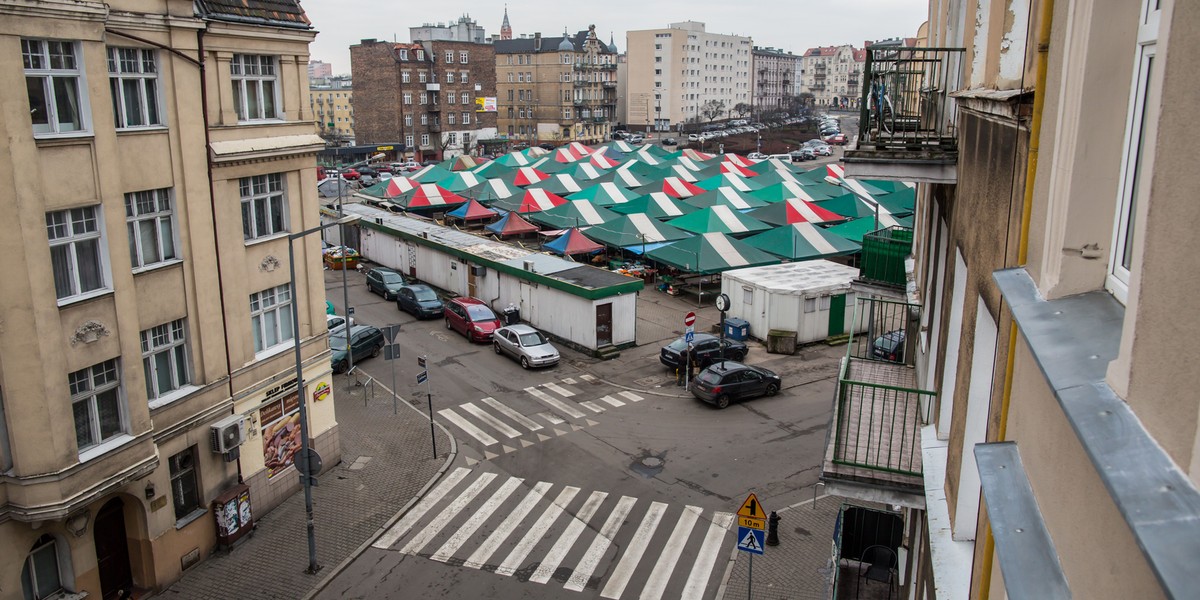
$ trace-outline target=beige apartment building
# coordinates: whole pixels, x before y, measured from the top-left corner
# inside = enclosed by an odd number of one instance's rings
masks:
[[[666,29],[627,31],[628,80],[625,103],[628,108],[623,120],[632,127],[641,125],[660,130],[672,129],[681,124],[728,118],[734,105],[751,103],[751,38],[707,32],[704,23],[688,21],[670,24]]]
[[[216,549],[219,524],[233,537],[300,487],[294,462],[299,400],[307,403],[314,445],[329,465],[339,461],[324,313],[320,241],[316,234],[291,243],[288,234],[318,225],[314,154],[322,147],[306,99],[308,48],[315,34],[297,1],[170,0],[155,4],[127,1],[4,0],[0,2],[0,67],[8,81],[25,81],[0,92],[6,153],[0,161],[0,209],[14,221],[0,241],[5,258],[0,268],[0,528],[0,596],[11,598],[143,596],[163,588]],[[298,340],[302,351],[303,388],[297,389],[293,350]],[[288,255],[294,242],[298,284],[290,285]]]
[[[542,37],[540,32],[526,38],[494,40],[496,59],[497,119],[499,132],[509,140],[534,144],[547,142],[556,144],[577,141],[587,144],[601,143],[607,139],[617,120],[617,50],[615,44],[601,42],[592,24],[587,30],[559,37]]]
[[[355,141],[352,78],[345,76],[328,78],[320,81],[309,80],[308,96],[310,112],[314,115],[319,134],[328,145],[337,146],[353,145]]]
[[[927,30],[928,48],[869,48],[864,78],[881,77],[888,83],[895,127],[881,127],[873,116],[845,157],[846,176],[919,181],[908,295],[888,327],[904,333],[904,352],[893,364],[851,350],[848,375],[841,381],[822,479],[846,494],[888,502],[905,524],[903,538],[893,545],[900,598],[1150,599],[1195,597],[1192,562],[1200,549],[1200,401],[1188,385],[1200,372],[1200,355],[1186,343],[1200,332],[1190,313],[1200,289],[1186,241],[1200,214],[1191,192],[1200,181],[1192,162],[1196,50],[1200,50],[1200,5],[1170,0],[1067,2],[1006,0],[981,9],[968,0],[932,3]],[[889,376],[906,383],[872,396],[860,382]],[[838,563],[852,576],[860,557],[850,555]],[[863,310],[878,318],[880,305],[866,300]]]
[[[838,46],[816,47],[806,50],[800,60],[800,92],[811,94],[813,104],[818,107],[857,107],[861,97],[862,83],[862,72],[865,54],[863,50],[854,48],[851,44]]]

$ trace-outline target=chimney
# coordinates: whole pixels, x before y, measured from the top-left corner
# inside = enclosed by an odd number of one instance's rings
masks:
[[[542,38],[540,32],[535,32],[534,35],[534,51],[537,52],[541,50],[541,42]]]

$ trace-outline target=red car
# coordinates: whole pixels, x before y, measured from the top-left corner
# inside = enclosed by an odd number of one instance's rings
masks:
[[[444,313],[446,328],[457,331],[473,342],[487,342],[491,340],[495,330],[501,327],[501,322],[495,313],[481,300],[469,297],[461,297],[448,300],[444,306]]]
[[[845,145],[847,141],[845,135],[841,133],[831,135],[824,138],[825,142],[832,145]]]
[[[341,171],[341,177],[346,180],[359,180],[361,177],[360,173],[354,168],[347,168]]]

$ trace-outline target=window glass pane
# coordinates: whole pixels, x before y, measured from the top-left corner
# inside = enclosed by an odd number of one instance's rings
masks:
[[[121,432],[121,422],[118,390],[114,388],[97,394],[96,399],[100,426],[101,440],[107,439]]]
[[[262,118],[262,109],[260,99],[260,90],[257,82],[246,82],[247,101],[248,107],[248,119],[257,119]]]
[[[32,122],[35,132],[44,132],[51,131],[49,124],[49,111],[44,84],[46,79],[42,77],[26,77],[27,91]]]
[[[246,120],[247,118],[246,112],[243,103],[243,82],[234,82],[233,89],[233,99],[236,115],[239,120]]]
[[[175,375],[175,380],[176,386],[182,386],[190,383],[190,378],[186,360],[186,351],[184,346],[181,345],[174,348],[171,352],[174,359]]]
[[[284,231],[286,228],[284,221],[284,209],[282,196],[274,196],[269,199],[270,203],[270,216],[271,218],[270,233],[276,233]]]
[[[58,564],[56,553],[56,546],[53,542],[41,547],[34,551],[31,557],[34,569],[38,598],[45,597],[57,591],[62,587],[59,579]]]
[[[253,218],[252,205],[252,201],[242,201],[242,215],[244,239],[252,239],[254,236],[252,228]]]
[[[138,255],[137,246],[137,230],[135,222],[129,222],[127,225],[127,236],[129,240],[129,246],[131,263],[135,267],[142,266],[142,263]]]
[[[255,353],[259,352],[263,349],[262,318],[261,316],[256,315],[252,317],[252,328],[254,347]]]
[[[123,97],[127,120],[125,126],[139,126],[147,124],[143,121],[144,112],[138,80],[134,79],[127,79],[122,81],[122,87]]]
[[[275,345],[279,340],[277,324],[274,315],[268,314],[263,319],[264,328],[263,329],[264,346],[270,346]]]
[[[157,83],[155,79],[146,79],[144,81],[146,100],[146,104],[148,111],[148,124],[162,125],[158,112],[157,99]]]
[[[77,266],[79,271],[80,287],[79,293],[83,293],[103,287],[102,273],[99,250],[99,240],[94,239],[80,241],[75,243]]]
[[[82,130],[82,122],[79,110],[78,87],[77,79],[73,77],[55,77],[51,79],[54,87],[55,105],[59,131],[64,132]]]
[[[173,241],[173,234],[171,220],[167,218],[159,219],[160,237],[162,244],[162,260],[168,260],[176,258]]]
[[[293,339],[292,320],[292,305],[288,304],[280,307],[278,311],[280,322],[280,341]]]
[[[114,120],[116,127],[120,128],[125,126],[125,122],[120,109],[120,88],[118,79],[110,79],[110,94],[112,102],[114,114]]]
[[[56,293],[56,297],[60,299],[73,295],[73,278],[69,255],[69,246],[64,245],[60,246],[54,246],[50,247]]]
[[[150,264],[159,262],[162,258],[159,252],[159,244],[156,236],[157,234],[154,220],[143,220],[138,223],[140,236],[140,245],[143,257],[142,264]]]
[[[254,232],[256,236],[266,235],[269,231],[268,226],[268,200],[263,198],[254,199]]]
[[[154,365],[157,389],[159,395],[172,391],[175,387],[172,380],[171,373],[171,358],[168,352],[160,352],[154,355]]]
[[[153,363],[150,356],[143,359],[144,376],[146,387],[147,397],[152,399],[157,397],[157,394],[154,390]],[[143,351],[146,351],[146,345],[143,339]]]
[[[275,81],[262,81],[262,88],[263,118],[278,118],[275,105]]]
[[[89,403],[87,400],[73,403],[73,408],[75,427],[78,447],[82,449],[92,445],[96,442],[92,439],[91,426],[91,417],[89,409]]]

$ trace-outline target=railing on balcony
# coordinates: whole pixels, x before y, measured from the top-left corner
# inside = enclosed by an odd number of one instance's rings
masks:
[[[863,236],[860,266],[860,278],[869,283],[879,284],[903,289],[907,281],[905,261],[911,253],[913,229],[895,226],[875,231]]]
[[[811,86],[810,86],[812,90],[817,91],[823,91],[826,89],[826,85],[822,83],[816,83]]]
[[[818,71],[813,74],[814,79],[820,80],[824,80],[826,77],[826,73],[822,71]]]
[[[617,82],[615,81],[605,81],[604,83],[603,81],[603,86],[607,88],[616,88],[617,86]]]
[[[859,126],[859,142],[856,150],[956,150],[955,105],[948,97],[965,50],[961,48],[873,47],[866,49]]]
[[[581,79],[575,79],[573,84],[577,87],[584,87],[590,84],[591,82]]]

